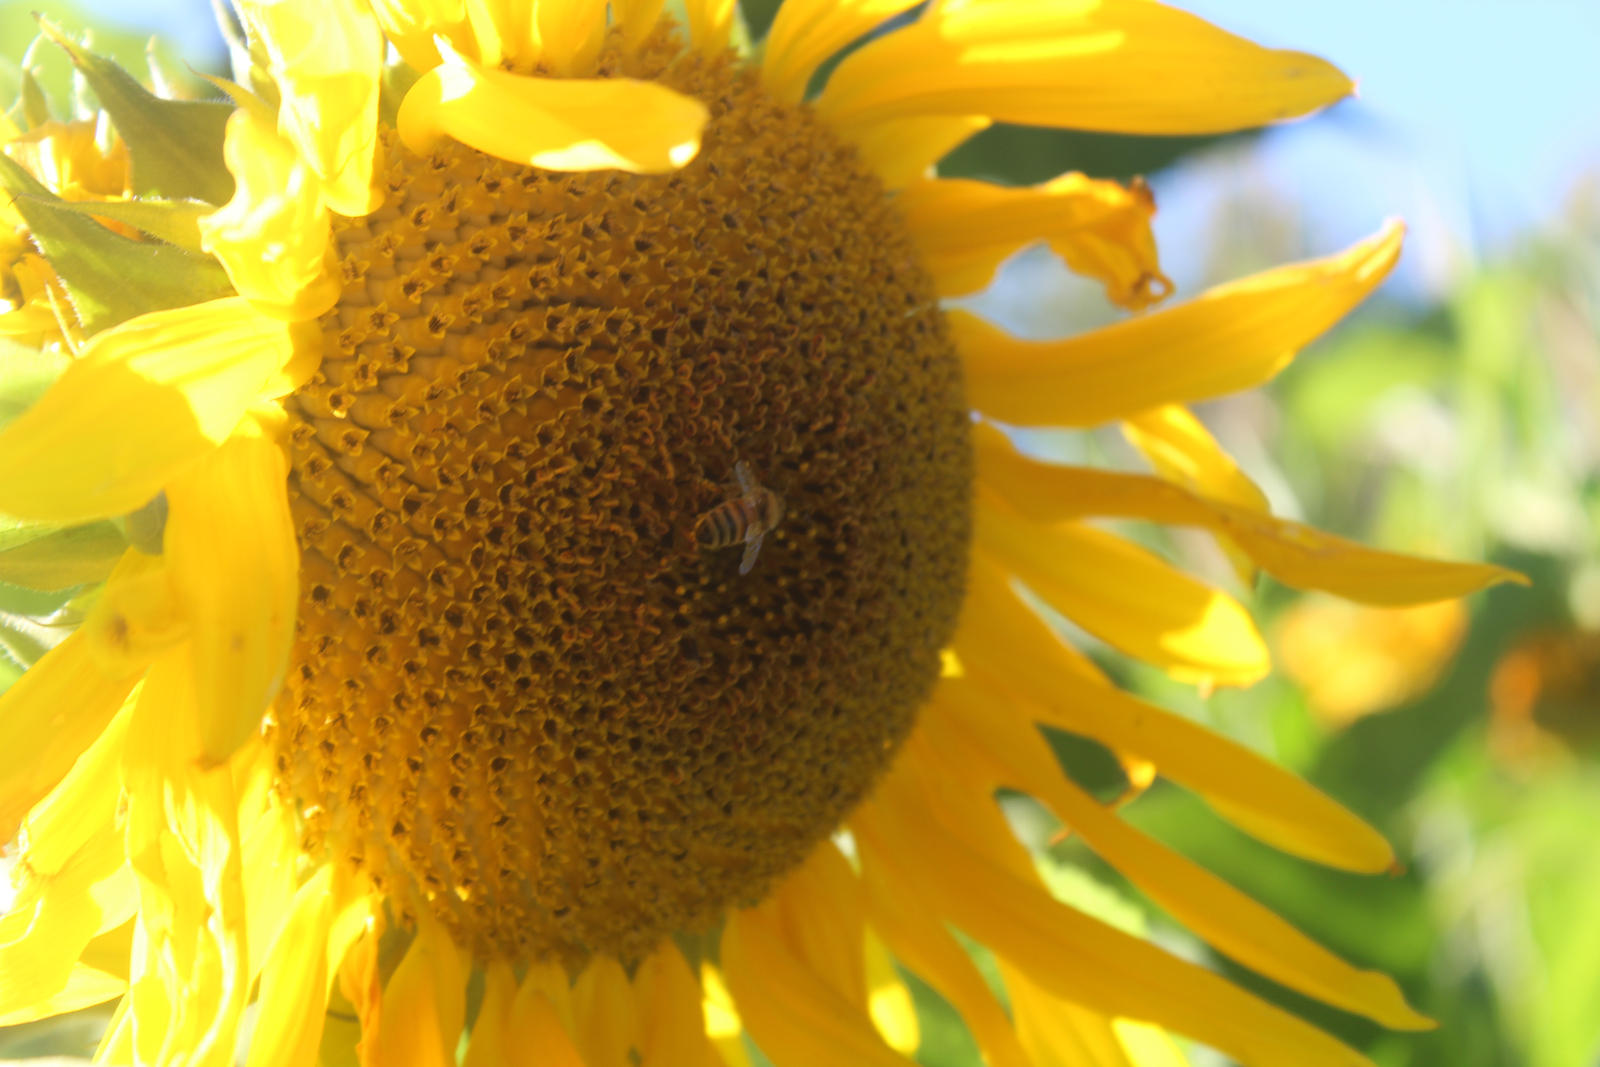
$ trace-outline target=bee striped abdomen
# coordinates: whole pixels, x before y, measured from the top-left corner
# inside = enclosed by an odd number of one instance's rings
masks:
[[[711,549],[723,548],[742,542],[755,517],[744,499],[736,499],[725,502],[701,516],[695,527],[695,537],[698,544],[704,548]]]

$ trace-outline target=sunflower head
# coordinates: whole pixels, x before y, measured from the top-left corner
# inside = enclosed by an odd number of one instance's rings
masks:
[[[0,510],[17,517],[0,568],[43,557],[75,627],[3,697],[0,740],[36,758],[0,773],[0,838],[20,832],[19,901],[0,921],[0,968],[48,957],[37,982],[0,982],[0,1023],[120,998],[103,1061],[228,1063],[246,1005],[256,1002],[251,1064],[304,1063],[341,1042],[366,1064],[452,1062],[464,1032],[468,1067],[512,1061],[515,1049],[586,1067],[742,1063],[744,1031],[781,1066],[897,1063],[917,1038],[895,962],[919,972],[960,1010],[991,1063],[1021,1067],[1101,1048],[1107,1063],[1177,1055],[1157,1026],[1176,1028],[1250,1063],[1349,1064],[1348,1049],[1209,974],[1055,902],[993,806],[997,790],[1025,790],[1219,950],[1285,984],[1396,1027],[1426,1025],[1386,979],[1350,968],[1202,869],[1135,831],[1060,772],[1037,723],[1088,735],[1117,753],[1135,793],[1158,771],[1200,792],[1240,827],[1290,852],[1353,870],[1384,870],[1389,847],[1343,808],[1258,758],[1116,688],[1031,606],[1039,600],[1120,651],[1200,684],[1249,684],[1266,670],[1265,651],[1242,604],[1086,518],[1144,519],[1209,529],[1241,571],[1386,604],[1449,598],[1507,576],[1494,568],[1405,560],[1281,520],[1183,405],[1262,382],[1376,286],[1399,252],[1397,226],[1332,258],[1272,271],[1166,310],[1148,187],[1069,175],[1030,189],[936,178],[935,161],[990,121],[1162,133],[1208,132],[1298,116],[1347,92],[1344,75],[1314,56],[1262,49],[1147,0],[966,0],[935,5],[786,0],[756,60],[731,51],[732,5],[691,0],[680,28],[654,3],[238,0],[229,102],[165,100],[54,30],[107,112],[92,130],[42,121],[8,133],[0,174],[13,196],[3,322],[35,346],[48,387],[0,432]],[[984,288],[1006,255],[1039,241],[1137,315],[1080,338],[1028,342],[940,301]],[[1014,447],[1011,428],[1121,422],[1154,475],[1045,464]],[[993,948],[1013,1011],[1002,1011],[949,927]],[[816,71],[858,41],[815,93]]]
[[[630,56],[615,34],[597,73],[650,80],[710,105],[698,158],[671,175],[544,172],[448,142],[419,155],[387,138],[383,208],[334,227],[343,295],[322,320],[321,369],[284,404],[291,422],[290,498],[304,577],[291,676],[270,720],[278,767],[318,843],[414,908],[431,908],[478,953],[514,960],[601,952],[634,959],[669,932],[705,928],[731,904],[756,900],[836,826],[887,764],[931,688],[959,606],[972,519],[969,423],[955,351],[905,226],[851,150],[807,111],[775,101],[730,57],[684,53],[667,30]],[[774,524],[745,572],[746,536],[763,520]],[[767,517],[746,503],[741,473],[772,503]]]

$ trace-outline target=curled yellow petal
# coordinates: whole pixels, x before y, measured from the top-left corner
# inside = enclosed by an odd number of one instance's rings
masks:
[[[1139,179],[1127,186],[1074,173],[1034,187],[1014,188],[964,179],[925,180],[908,185],[896,199],[919,251],[943,296],[963,295],[987,287],[1004,258],[1033,243],[1043,240],[1073,271],[1104,283],[1110,301],[1136,311],[1166,296],[1173,286],[1160,269],[1150,223],[1156,207],[1148,186]]]
[[[1023,700],[1038,721],[1095,739],[1116,751],[1149,759],[1163,776],[1201,794],[1214,809],[1252,835],[1288,853],[1343,869],[1373,873],[1391,868],[1395,854],[1381,834],[1313,786],[1248,749],[1188,719],[1118,690],[1086,669],[1084,658],[1053,633],[1049,625],[1019,599],[1001,571],[979,558],[972,567],[967,599],[954,647],[969,672],[997,690]]]
[[[1114,534],[1073,522],[1044,526],[1027,522],[1006,509],[979,500],[978,527],[979,551],[1003,563],[1055,609],[1123,652],[1159,666],[1173,677],[1202,684],[1247,685],[1261,679],[1271,667],[1268,652],[1248,613],[1236,600],[1187,576],[1149,552]]]
[[[1347,1067],[1364,1062],[1358,1054],[1290,1014],[1254,998],[1221,977],[1055,901],[1034,876],[1026,856],[995,810],[942,792],[950,785],[922,772],[918,760],[903,760],[851,820],[863,855],[872,854],[905,894],[920,895],[949,922],[976,938],[1046,991],[1099,1014],[1155,1022],[1210,1045],[1249,1065],[1292,1063],[1306,1067]]]
[[[262,44],[281,97],[277,127],[320,180],[326,204],[347,217],[367,214],[377,206],[380,198],[372,183],[376,160],[379,86],[384,50],[383,36],[369,5],[351,0],[245,0],[240,7],[255,39]]]
[[[179,646],[155,662],[146,675],[127,734],[123,770],[127,799],[124,841],[128,860],[138,878],[139,899],[129,995],[136,1024],[133,1036],[141,1060],[164,1063],[181,1055],[195,1064],[231,1064],[238,1023],[250,991],[236,790],[230,768],[203,769],[194,761],[199,745],[193,679],[186,646]]]
[[[224,441],[265,385],[293,355],[289,331],[281,321],[254,312],[247,301],[233,298],[143,315],[93,337],[80,355],[35,405],[0,432],[0,512],[24,518],[68,522],[124,515],[145,505],[178,471]]]
[[[286,495],[287,462],[276,443],[258,435],[239,435],[227,443],[170,486],[165,548],[174,586],[191,626],[200,716],[202,759],[212,763],[222,761],[258,729],[261,716],[280,688],[287,667],[298,598],[298,553]]]
[[[47,653],[0,697],[0,752],[27,753],[26,757],[0,760],[0,840],[11,841],[25,813],[65,776],[74,763],[104,731],[136,682],[137,674],[111,676],[103,673],[84,634],[75,633]]]
[[[1208,498],[1217,499],[1256,512],[1270,511],[1265,494],[1238,466],[1206,428],[1188,409],[1180,405],[1166,405],[1123,419],[1124,436],[1147,458],[1160,477]],[[1252,583],[1256,576],[1255,566],[1238,546],[1221,536],[1219,542],[1243,583]]]
[[[981,694],[971,683],[948,682],[940,686],[922,720],[923,733],[948,763],[969,768],[980,766],[988,772],[984,785],[1025,790],[1043,802],[1096,852],[1180,922],[1228,956],[1288,986],[1394,1028],[1421,1029],[1433,1023],[1410,1008],[1396,984],[1384,974],[1356,969],[1299,933],[1285,921],[1194,862],[1124,823],[1064,776],[1036,727],[1002,702]]]
[[[1250,127],[1304,115],[1348,95],[1353,84],[1333,65],[1305,53],[1261,48],[1189,14],[1148,0],[1058,0],[1045,6],[1030,0],[956,0],[931,6],[915,24],[877,39],[846,58],[833,74],[817,104],[822,115],[837,127],[915,115],[984,114],[996,120],[1041,126],[1145,134],[1211,133]]]
[[[255,305],[261,312],[290,322],[314,318],[331,308],[339,295],[331,227],[321,183],[290,142],[280,136],[272,119],[257,107],[237,109],[228,122],[223,154],[236,183],[234,195],[226,205],[200,220],[202,246],[221,261],[236,291]]]
[[[1193,301],[1155,311],[1065,341],[1023,342],[967,313],[950,312],[950,325],[967,370],[968,397],[975,409],[1014,425],[1089,426],[1167,404],[1185,403],[1251,388],[1270,379],[1292,359],[1296,351],[1325,332],[1370,293],[1387,274],[1399,255],[1404,228],[1394,223],[1335,257],[1278,268],[1209,291]]]
[[[615,169],[638,173],[664,173],[680,168],[698,153],[701,132],[710,114],[702,103],[657,84],[626,79],[563,79],[523,76],[481,66],[462,56],[453,56],[418,79],[401,104],[396,124],[403,142],[415,152],[424,153],[441,138],[448,137],[499,158],[552,170],[579,171]]]
[[[15,1017],[19,1021],[38,1016],[42,1009],[67,990],[80,955],[94,936],[120,926],[132,915],[135,902],[132,879],[126,867],[121,838],[114,822],[107,820],[83,841],[55,871],[27,879],[0,922],[0,1018]]]
[[[779,99],[792,104],[800,101],[819,66],[845,47],[877,28],[887,20],[916,6],[915,0],[784,0],[773,20],[763,47],[761,78],[763,85]]]
[[[993,428],[985,428],[977,436],[981,476],[985,486],[1017,512],[1036,522],[1053,523],[1088,516],[1142,518],[1168,524],[1202,526],[1222,535],[1242,549],[1255,564],[1284,583],[1297,588],[1324,591],[1367,604],[1393,606],[1422,603],[1462,596],[1500,582],[1528,583],[1524,576],[1495,565],[1431,560],[1376,549],[1249,508],[1201,497],[1169,482],[1145,476],[1087,468],[1044,464],[1021,455]],[[1037,535],[1048,540],[1059,527],[1036,527]],[[1030,535],[1015,531],[1019,540]]]

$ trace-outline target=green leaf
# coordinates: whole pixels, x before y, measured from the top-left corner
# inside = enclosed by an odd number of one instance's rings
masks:
[[[90,335],[149,311],[195,304],[233,293],[225,272],[216,261],[172,245],[131,240],[113,232],[61,203],[52,193],[11,160],[0,155],[0,185],[13,194],[15,207],[28,225],[33,238],[67,288],[83,326]]]
[[[129,149],[135,193],[178,200],[199,199],[220,206],[232,197],[234,182],[224,164],[222,151],[226,121],[234,109],[229,103],[169,100],[153,95],[113,61],[84,50],[46,19],[40,18],[41,30],[68,53],[74,65],[93,89]]]
[[[128,545],[114,523],[103,521],[47,532],[0,552],[0,581],[36,590],[57,591],[105,580]]]
[[[54,207],[87,216],[108,218],[135,228],[157,239],[204,256],[198,222],[203,217],[216,211],[215,206],[198,201],[141,200],[75,202],[57,201]]]

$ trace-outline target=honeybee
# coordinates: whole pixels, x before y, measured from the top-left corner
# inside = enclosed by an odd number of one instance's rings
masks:
[[[696,521],[694,532],[695,541],[704,550],[718,549],[741,543],[745,546],[738,573],[745,576],[753,568],[765,535],[777,527],[784,515],[784,504],[780,495],[758,484],[745,461],[735,463],[734,474],[740,493],[701,515]]]

